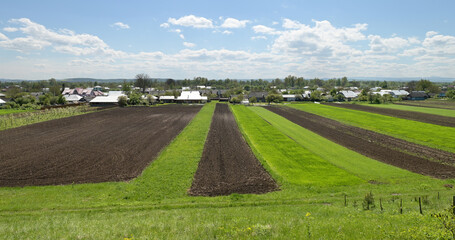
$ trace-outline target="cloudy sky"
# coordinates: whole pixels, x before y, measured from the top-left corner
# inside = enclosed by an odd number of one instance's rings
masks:
[[[0,2],[0,78],[37,79],[84,77],[103,78],[132,78],[138,73],[146,73],[153,77],[182,79],[201,76],[213,79],[236,78],[240,79],[257,78],[282,78],[288,75],[302,76],[306,78],[346,77],[455,77],[455,1],[388,0],[374,1],[260,1],[252,0],[230,1],[132,1],[39,0],[6,0]]]

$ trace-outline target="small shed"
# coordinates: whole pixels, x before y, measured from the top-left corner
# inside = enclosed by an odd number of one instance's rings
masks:
[[[297,96],[293,94],[283,94],[282,97],[283,97],[283,101],[288,101],[286,102],[295,101],[297,100]]]
[[[3,100],[1,98],[0,101],[0,106],[2,106],[7,103]]]

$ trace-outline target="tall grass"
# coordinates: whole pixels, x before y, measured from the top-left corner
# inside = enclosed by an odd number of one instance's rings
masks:
[[[0,115],[0,131],[6,129],[18,127],[35,123],[46,121],[78,115],[84,114],[93,111],[91,107],[85,105],[83,106],[63,108],[54,108],[45,110],[28,112],[13,114]]]

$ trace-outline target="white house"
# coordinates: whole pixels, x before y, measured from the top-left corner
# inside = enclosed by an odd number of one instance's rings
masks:
[[[180,96],[178,97],[177,97],[176,101],[182,103],[182,102],[187,103],[203,103],[207,102],[207,96],[201,96],[199,91],[182,91]]]
[[[166,103],[171,103],[175,101],[175,97],[173,96],[160,96],[159,99],[161,102]]]
[[[345,98],[345,99],[349,101],[358,96],[359,95],[355,92],[349,90],[347,91],[340,91],[340,95],[341,93]]]
[[[72,95],[63,95],[64,99],[65,97],[66,102],[76,103],[80,103],[78,102],[84,97],[79,96],[81,95],[74,94],[70,94]]]
[[[3,100],[1,98],[0,101],[0,106],[2,106],[7,103]]]
[[[118,103],[118,101],[119,97],[123,96],[127,96],[121,91],[110,91],[107,96],[98,96],[96,97],[90,101],[90,104],[114,104]]]

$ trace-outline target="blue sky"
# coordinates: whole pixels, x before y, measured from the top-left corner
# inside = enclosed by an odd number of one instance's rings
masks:
[[[0,1],[0,78],[37,79],[82,77],[105,78],[132,78],[138,73],[146,73],[153,77],[182,79],[203,76],[212,79],[237,78],[282,78],[288,75],[302,76],[306,78],[346,77],[455,77],[455,5],[455,1],[248,1],[82,1],[36,1]]]

